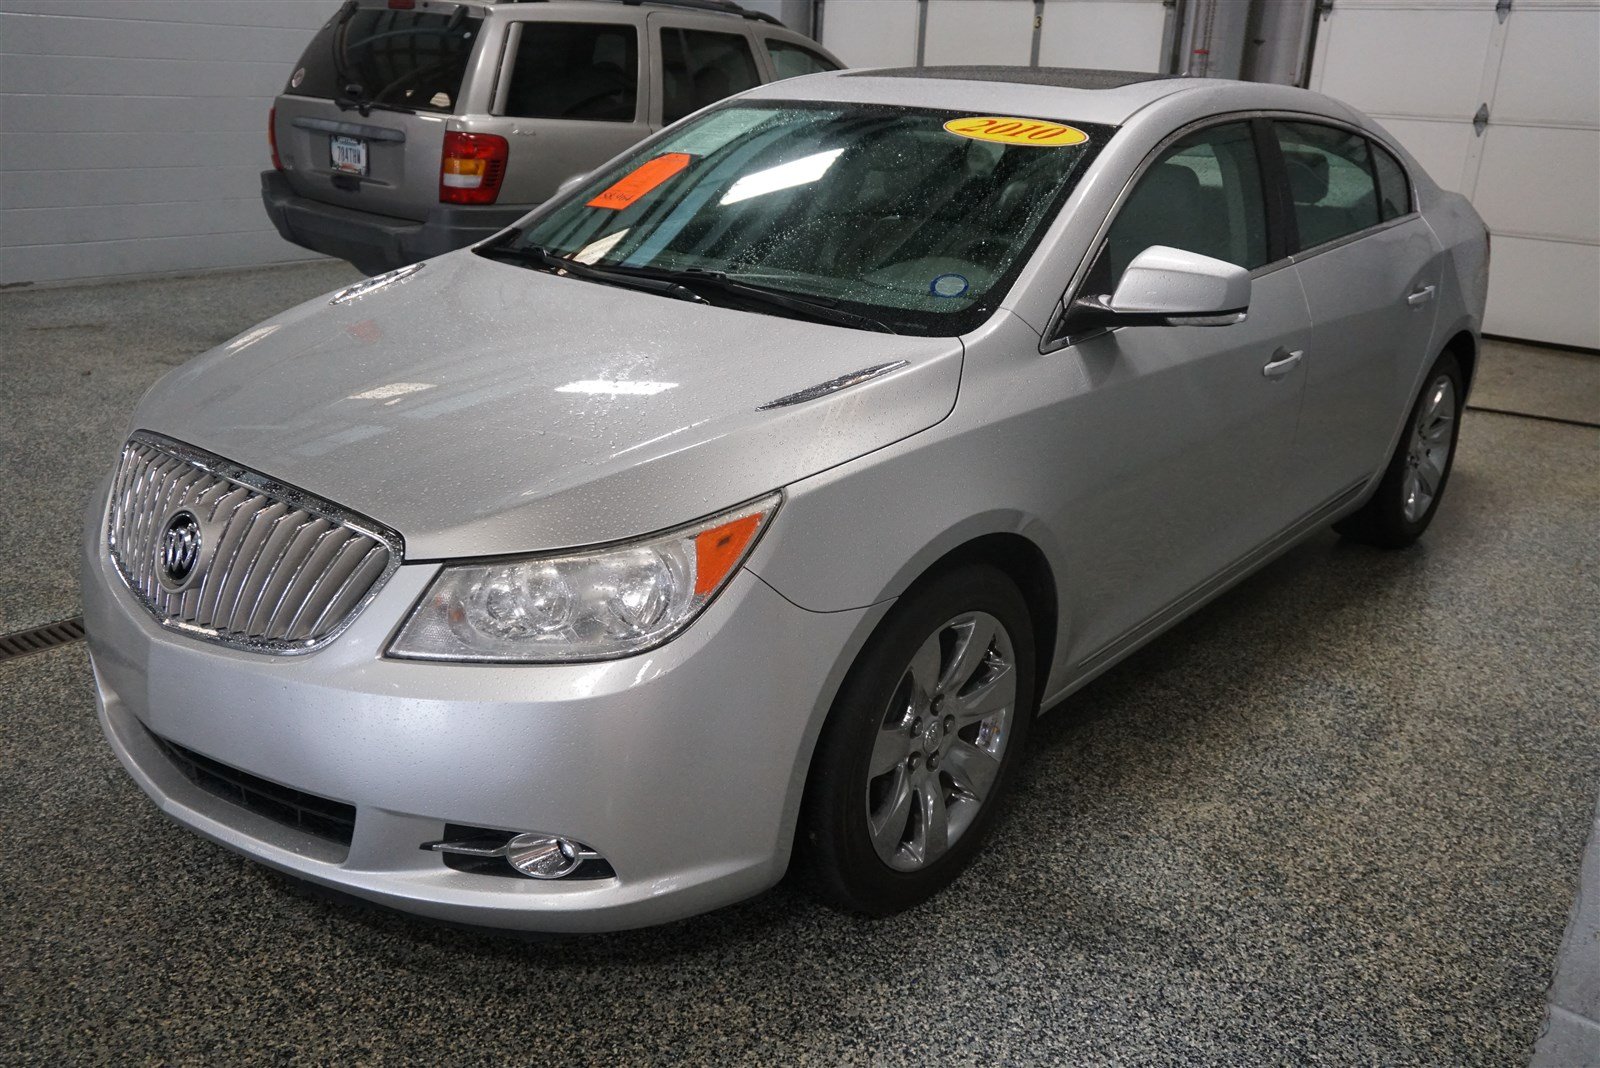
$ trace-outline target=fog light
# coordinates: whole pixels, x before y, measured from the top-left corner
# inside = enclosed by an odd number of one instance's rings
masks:
[[[451,825],[446,825],[449,840],[422,843],[422,849],[496,865],[502,860],[515,873],[535,879],[549,880],[570,877],[587,862],[590,866],[580,878],[615,878],[615,873],[600,855],[580,842],[560,836],[539,832],[517,833]],[[502,867],[499,873],[511,875]]]
[[[559,879],[572,873],[582,861],[583,847],[568,839],[536,833],[525,833],[513,837],[506,845],[505,858],[512,867],[523,874],[536,879]]]

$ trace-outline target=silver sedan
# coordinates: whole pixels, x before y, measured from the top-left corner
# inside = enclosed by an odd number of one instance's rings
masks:
[[[1352,539],[1399,547],[1423,534],[1444,494],[1484,308],[1489,252],[1484,226],[1463,198],[1440,189],[1383,129],[1340,103],[1293,88],[1083,71],[959,68],[834,73],[768,85],[690,117],[587,176],[500,236],[286,311],[168,375],[139,404],[125,448],[85,520],[84,597],[102,723],[116,755],[160,807],[189,828],[297,877],[436,918],[534,930],[604,930],[662,922],[757,894],[796,863],[827,902],[880,915],[926,900],[977,853],[1021,758],[1034,717],[1300,539],[1332,524]]]

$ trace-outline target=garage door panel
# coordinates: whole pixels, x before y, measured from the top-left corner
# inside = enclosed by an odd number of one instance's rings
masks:
[[[1600,10],[1570,10],[1529,8],[1515,11],[1508,23],[1506,41],[1495,95],[1493,121],[1558,123],[1600,127],[1600,54]]]
[[[0,177],[0,269],[6,282],[49,281],[311,259],[315,255],[280,239],[259,203],[259,173],[270,165],[266,126],[271,99],[283,86],[313,34],[340,7],[340,0],[0,0]]]
[[[1043,11],[1039,61],[1041,65],[1158,72],[1166,68],[1162,52],[1167,10],[1160,0],[1046,0]]]
[[[178,234],[234,233],[262,229],[264,217],[259,197],[219,200],[189,200],[180,202],[140,204],[135,210],[123,205],[97,205],[68,208],[17,209],[0,211],[0,228],[6,232],[8,242],[15,248],[76,242],[169,237]]]
[[[1489,333],[1582,347],[1596,347],[1600,339],[1600,260],[1600,246],[1505,237],[1494,238],[1490,290],[1484,330]]]
[[[1026,0],[928,0],[924,61],[928,65],[1004,64],[1027,66],[1031,60],[1034,5]]]
[[[164,97],[50,94],[0,97],[0,129],[8,133],[109,133],[136,130],[166,133],[178,133],[200,129],[259,129],[261,149],[265,152],[269,101],[263,98],[180,98]]]
[[[22,13],[82,22],[90,20],[123,24],[132,20],[180,23],[214,23],[231,26],[312,30],[322,25],[338,7],[338,0],[0,0],[0,11]]]
[[[916,62],[916,42],[919,14],[917,0],[827,0],[823,12],[823,44],[850,67],[895,67],[914,66]]]
[[[59,171],[73,169],[112,169],[122,172],[138,168],[156,168],[214,160],[245,160],[255,157],[263,170],[271,166],[264,121],[261,130],[177,133],[0,134],[0,173],[16,171]]]
[[[0,94],[72,93],[118,95],[133,93],[142,95],[243,97],[272,98],[282,89],[292,68],[293,58],[283,61],[199,61],[177,62],[164,60],[27,55],[6,57],[0,65]]]
[[[1600,131],[1553,128],[1491,125],[1487,128],[1474,198],[1475,205],[1494,233],[1513,232],[1600,243]]]
[[[311,28],[253,27],[248,35],[242,35],[236,27],[204,23],[158,22],[134,18],[89,20],[81,18],[46,17],[0,12],[0,39],[9,55],[40,55],[154,59],[182,61],[203,57],[215,60],[259,60],[266,49],[271,54],[299,54],[313,33]]]
[[[142,205],[170,202],[180,202],[219,197],[248,197],[259,206],[259,194],[250,192],[259,186],[259,174],[266,166],[259,164],[253,166],[177,167],[159,169],[8,172],[0,183],[0,209],[128,205],[131,211]],[[0,230],[8,242],[11,236]]]
[[[242,264],[264,264],[293,262],[321,258],[283,240],[274,229],[263,229],[240,233],[195,235],[166,238],[146,238],[89,243],[40,246],[10,250],[0,261],[0,286],[23,280],[40,282],[238,266]]]
[[[1361,109],[1381,115],[1397,114],[1470,120],[1478,105],[1484,57],[1495,23],[1492,11],[1481,7],[1475,10],[1440,9],[1428,11],[1348,7],[1341,3],[1317,31],[1326,42],[1320,50],[1319,78],[1315,88]]]
[[[1403,147],[1413,155],[1432,179],[1443,188],[1459,192],[1463,187],[1463,166],[1474,137],[1473,128],[1465,123],[1387,118],[1381,124]]]

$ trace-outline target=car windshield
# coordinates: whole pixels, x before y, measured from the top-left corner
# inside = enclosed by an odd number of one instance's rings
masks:
[[[723,106],[655,138],[616,164],[590,177],[528,223],[479,251],[549,269],[561,258],[586,266],[570,273],[595,281],[635,273],[680,283],[665,289],[774,314],[796,314],[802,300],[850,326],[849,316],[902,333],[949,336],[969,331],[993,312],[1091,157],[1112,133],[1111,127],[878,105],[779,103]],[[747,300],[757,290],[780,296],[782,303]]]

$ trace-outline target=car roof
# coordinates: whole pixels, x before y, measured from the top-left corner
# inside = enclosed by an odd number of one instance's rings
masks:
[[[813,75],[771,83],[743,94],[745,99],[875,103],[971,112],[987,112],[1120,126],[1137,113],[1160,101],[1199,103],[1218,113],[1235,110],[1282,108],[1350,118],[1352,111],[1319,94],[1280,85],[1124,71],[1050,67],[964,66],[933,66],[917,68],[854,69]]]

